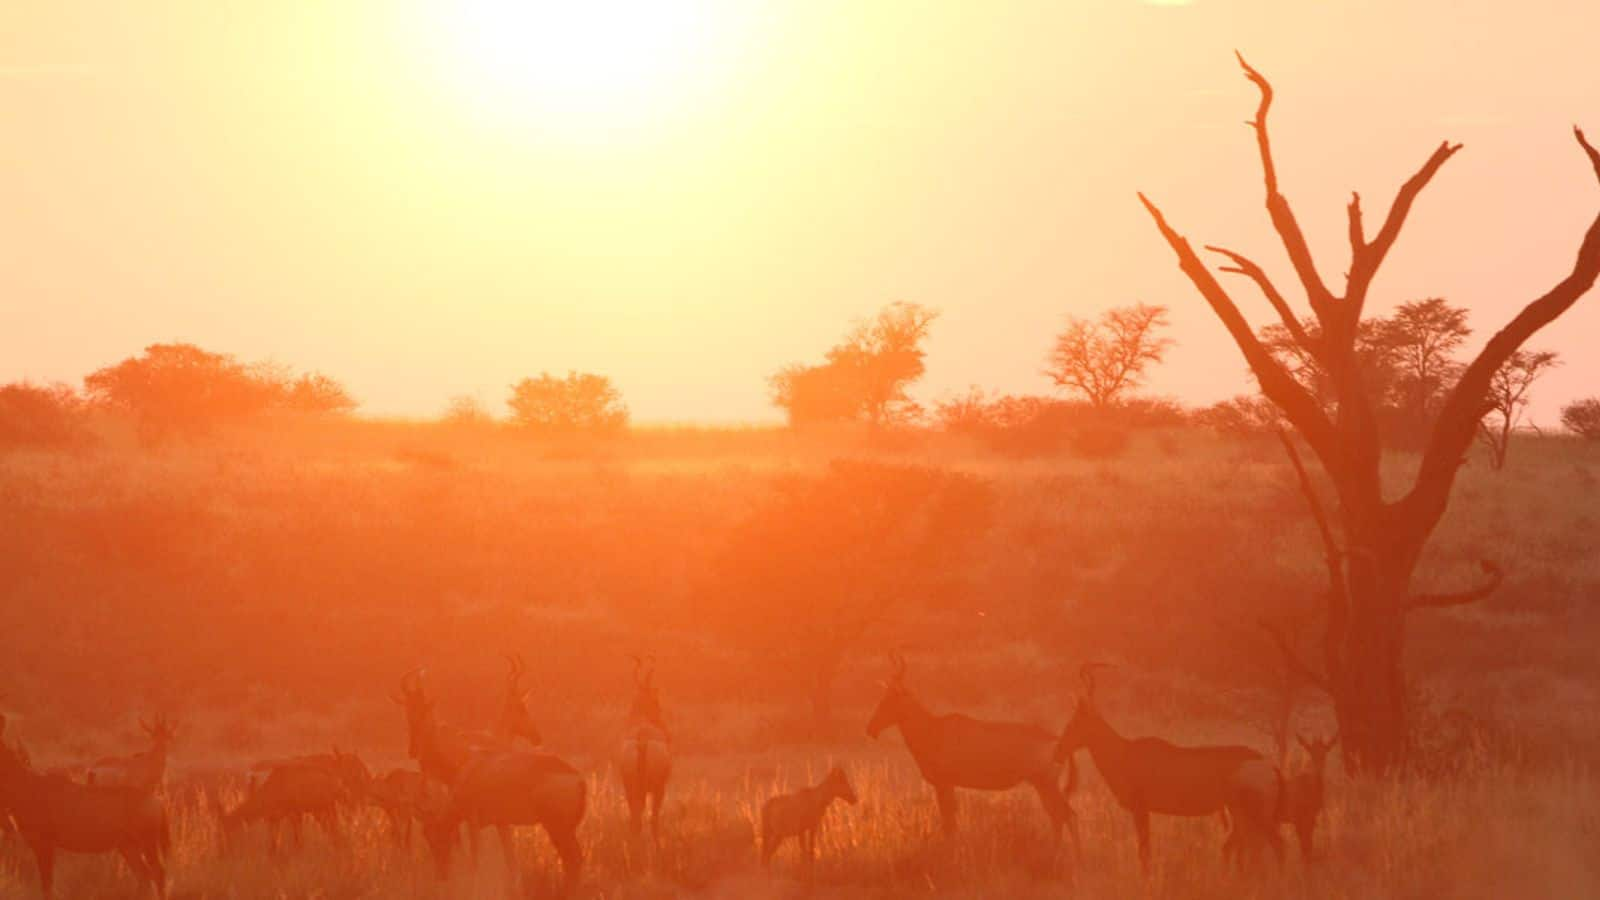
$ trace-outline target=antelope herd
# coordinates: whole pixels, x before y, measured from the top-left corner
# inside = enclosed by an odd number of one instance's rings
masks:
[[[1059,735],[1037,726],[931,712],[911,693],[904,657],[893,653],[890,677],[866,728],[870,738],[897,727],[923,779],[933,787],[946,838],[957,829],[956,790],[1004,791],[1026,783],[1037,793],[1056,842],[1066,830],[1074,859],[1080,851],[1076,816],[1069,802],[1078,782],[1076,752],[1085,749],[1114,799],[1132,816],[1141,867],[1150,867],[1150,815],[1219,817],[1227,829],[1221,855],[1240,866],[1269,849],[1282,861],[1281,825],[1292,825],[1305,863],[1313,861],[1313,833],[1323,805],[1325,765],[1337,739],[1298,738],[1308,760],[1305,769],[1288,777],[1262,754],[1246,746],[1181,746],[1155,737],[1125,738],[1102,715],[1095,694],[1095,663],[1080,668],[1081,692],[1069,721]],[[439,721],[421,668],[403,674],[393,701],[402,708],[412,768],[397,768],[375,778],[357,756],[340,751],[266,760],[252,766],[245,796],[230,808],[211,795],[223,853],[231,852],[244,828],[264,823],[276,855],[285,826],[298,848],[306,818],[316,822],[336,847],[346,845],[339,826],[341,811],[360,804],[382,809],[396,843],[409,847],[414,826],[419,826],[441,879],[448,875],[463,835],[475,860],[481,830],[493,827],[499,838],[511,886],[517,881],[513,828],[538,825],[546,832],[561,862],[564,891],[570,892],[582,878],[583,852],[576,833],[589,805],[587,782],[579,770],[541,747],[541,734],[529,712],[521,657],[511,657],[499,717],[489,729],[473,730]],[[136,876],[164,898],[171,838],[164,792],[168,755],[178,730],[165,716],[139,722],[151,745],[137,754],[98,760],[78,780],[61,772],[37,772],[19,743],[6,743],[5,716],[0,716],[0,831],[13,830],[34,855],[43,896],[52,897],[56,853],[119,853]],[[671,738],[654,680],[655,660],[634,657],[634,696],[613,760],[627,802],[632,833],[639,837],[648,813],[652,841],[660,841],[662,803],[672,771]],[[843,768],[834,767],[820,784],[769,798],[759,811],[759,856],[765,866],[786,839],[797,838],[808,873],[815,858],[817,833],[833,801],[856,804],[858,796]]]

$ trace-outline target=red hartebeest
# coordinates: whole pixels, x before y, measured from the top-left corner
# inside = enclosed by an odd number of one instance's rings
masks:
[[[157,791],[164,785],[169,749],[176,735],[176,726],[163,714],[158,714],[153,721],[139,719],[139,725],[151,742],[150,749],[126,756],[106,757],[98,760],[90,767],[85,780],[92,785],[133,787],[148,791]]]
[[[153,886],[158,897],[166,897],[165,859],[170,849],[168,821],[163,801],[152,792],[137,787],[76,784],[63,776],[38,774],[32,770],[25,753],[0,742],[0,813],[10,820],[35,857],[44,897],[53,896],[55,858],[58,852],[83,853],[119,852],[136,875]],[[0,737],[4,736],[5,720],[0,715]]]
[[[1072,768],[1064,792],[1058,780],[1063,762],[1071,762],[1067,756],[1054,757],[1057,736],[1042,728],[1028,724],[986,721],[959,714],[934,715],[914,697],[905,683],[906,663],[898,652],[891,657],[893,669],[883,697],[867,724],[867,734],[875,739],[886,728],[897,725],[924,779],[934,787],[945,833],[956,831],[956,789],[1007,790],[1025,782],[1035,788],[1058,841],[1062,828],[1068,829],[1075,852],[1078,845],[1076,817],[1070,805],[1070,796],[1076,785],[1076,768]]]
[[[672,767],[670,732],[665,724],[658,691],[654,682],[654,658],[647,662],[635,656],[635,692],[622,740],[617,750],[614,761],[622,781],[630,813],[630,823],[634,835],[640,832],[647,805],[650,812],[652,838],[659,840],[660,810]]]
[[[1073,716],[1056,745],[1056,760],[1068,760],[1081,747],[1086,747],[1112,794],[1133,816],[1141,865],[1149,869],[1149,818],[1152,813],[1181,816],[1208,816],[1227,810],[1236,818],[1240,810],[1230,808],[1230,800],[1241,788],[1237,777],[1246,763],[1264,763],[1263,754],[1244,746],[1181,746],[1153,737],[1129,739],[1119,735],[1099,713],[1094,695],[1093,669],[1102,664],[1087,664],[1079,670],[1084,688]]]

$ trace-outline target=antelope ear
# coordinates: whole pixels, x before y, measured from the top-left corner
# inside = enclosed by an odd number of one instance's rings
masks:
[[[523,702],[527,701],[533,691],[533,688],[528,688],[522,692],[519,699]]]

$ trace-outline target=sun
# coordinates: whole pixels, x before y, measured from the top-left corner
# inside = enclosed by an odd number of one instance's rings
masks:
[[[721,22],[711,3],[689,0],[456,0],[437,7],[435,40],[441,41],[459,86],[476,103],[497,111],[548,121],[588,120],[611,123],[663,114],[686,99],[713,52]]]

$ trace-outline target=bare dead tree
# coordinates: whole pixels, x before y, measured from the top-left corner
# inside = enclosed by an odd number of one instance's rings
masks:
[[[1221,270],[1245,275],[1262,291],[1281,323],[1332,378],[1335,403],[1327,410],[1267,352],[1230,292],[1151,200],[1139,195],[1182,270],[1227,329],[1254,374],[1264,395],[1278,407],[1318,460],[1337,496],[1338,537],[1323,514],[1312,483],[1286,440],[1316,518],[1328,558],[1329,582],[1323,673],[1295,658],[1293,663],[1330,692],[1342,732],[1347,764],[1357,771],[1385,772],[1403,761],[1408,738],[1404,660],[1406,625],[1410,612],[1482,596],[1486,589],[1419,599],[1412,596],[1411,581],[1423,549],[1446,509],[1458,470],[1489,407],[1487,399],[1492,375],[1535,333],[1569,309],[1600,276],[1600,216],[1588,227],[1570,273],[1534,300],[1489,339],[1449,392],[1426,440],[1413,484],[1393,500],[1385,496],[1380,473],[1381,444],[1376,415],[1353,349],[1370,288],[1419,194],[1462,145],[1443,142],[1401,186],[1377,233],[1368,235],[1360,195],[1353,193],[1346,212],[1351,258],[1342,296],[1335,293],[1316,266],[1307,238],[1279,185],[1266,122],[1274,92],[1266,78],[1240,58],[1241,67],[1261,94],[1253,128],[1264,176],[1266,209],[1319,327],[1317,335],[1308,334],[1283,293],[1259,265],[1231,249],[1206,247],[1228,261]],[[1600,153],[1574,128],[1576,139],[1600,179]]]
[[[1492,376],[1489,393],[1490,413],[1479,424],[1479,437],[1489,450],[1491,467],[1497,471],[1503,469],[1508,454],[1510,439],[1519,424],[1529,400],[1528,393],[1534,383],[1550,369],[1560,365],[1558,354],[1553,351],[1535,351],[1517,350]]]

